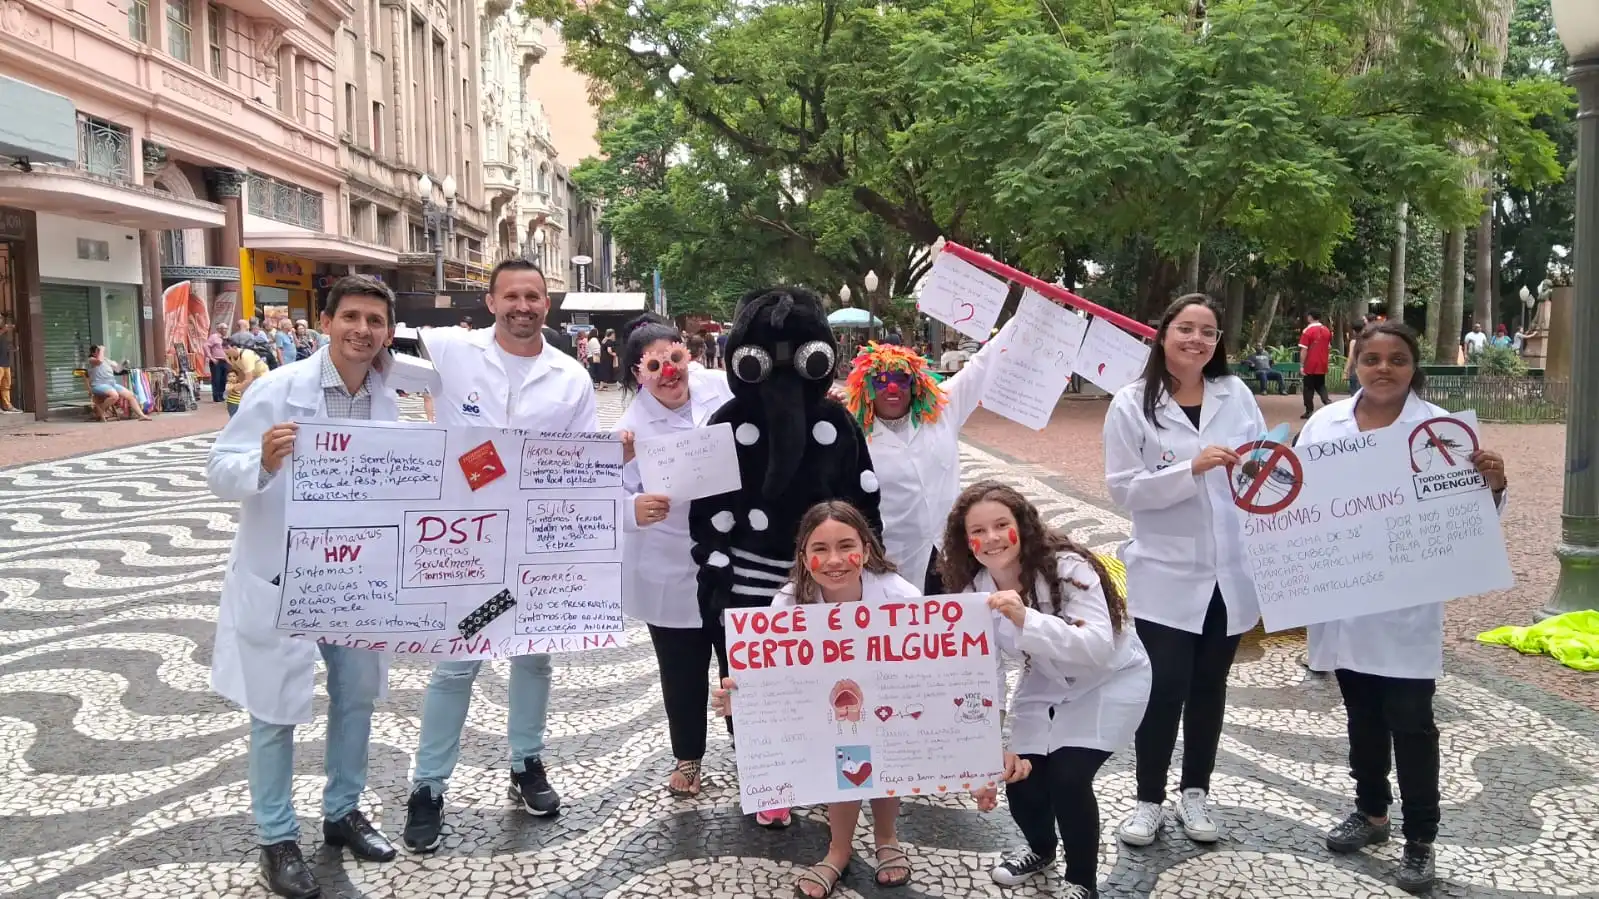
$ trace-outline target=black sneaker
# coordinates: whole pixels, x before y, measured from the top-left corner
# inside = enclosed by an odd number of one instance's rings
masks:
[[[1399,867],[1395,876],[1396,885],[1407,892],[1412,893],[1426,892],[1433,886],[1435,879],[1435,853],[1432,844],[1410,841],[1405,845]]]
[[[538,758],[527,758],[524,763],[525,770],[521,773],[511,772],[510,798],[519,802],[529,814],[542,817],[557,815],[560,809],[560,797],[550,785],[544,766]]]
[[[1331,830],[1326,837],[1327,848],[1334,853],[1346,854],[1355,852],[1369,846],[1385,843],[1391,838],[1391,824],[1387,820],[1381,824],[1374,824],[1366,814],[1356,811]]]
[[[320,886],[305,862],[296,840],[288,840],[261,847],[259,877],[271,893],[290,899],[315,899],[321,895]]]
[[[413,790],[408,800],[406,821],[402,834],[402,842],[407,851],[414,854],[431,853],[437,849],[441,841],[443,797],[434,795],[428,786],[419,786]]]
[[[1055,855],[1042,856],[1029,848],[1017,851],[1005,857],[991,872],[991,877],[996,883],[1006,886],[1015,886],[1024,883],[1035,875],[1046,871],[1056,863]]]

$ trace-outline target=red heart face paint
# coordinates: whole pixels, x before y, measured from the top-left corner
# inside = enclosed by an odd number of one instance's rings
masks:
[[[969,542],[972,551],[974,555],[980,555],[982,552],[982,541],[978,538],[971,538]]]
[[[1019,543],[1019,539],[1017,531],[1014,527],[1008,530],[1008,536],[1009,542],[1013,547]]]
[[[819,555],[813,555],[809,557],[808,564],[810,571],[814,573],[820,569],[823,563],[823,558]]]
[[[862,556],[858,553],[851,553],[847,556],[847,560],[851,567],[859,567],[862,562]]]

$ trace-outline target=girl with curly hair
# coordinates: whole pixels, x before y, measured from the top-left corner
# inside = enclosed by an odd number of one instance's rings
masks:
[[[1092,779],[1114,751],[1128,745],[1144,715],[1151,684],[1150,663],[1129,618],[1120,587],[1103,561],[1064,534],[1048,528],[1033,505],[1016,490],[991,480],[968,486],[957,499],[946,526],[942,574],[945,584],[962,585],[961,592],[990,593],[989,606],[999,615],[995,631],[1002,651],[1023,656],[1024,667],[1010,704],[1011,736],[1007,754],[1018,754],[1026,770],[1006,787],[1011,813],[1028,845],[1007,857],[990,874],[996,883],[1015,886],[1055,866],[1058,846],[1064,846],[1067,885],[1062,899],[1095,899],[1101,822]],[[978,793],[980,808],[994,807],[995,789]]]

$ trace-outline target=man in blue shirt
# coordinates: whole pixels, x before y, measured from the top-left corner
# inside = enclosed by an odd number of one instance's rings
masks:
[[[293,326],[288,318],[283,318],[278,321],[273,338],[281,363],[288,364],[297,361],[298,355],[294,340]]]

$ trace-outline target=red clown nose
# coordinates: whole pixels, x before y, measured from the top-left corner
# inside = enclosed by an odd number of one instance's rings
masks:
[[[663,364],[661,372],[663,379],[670,379],[676,376],[679,370],[672,364],[668,362]]]

